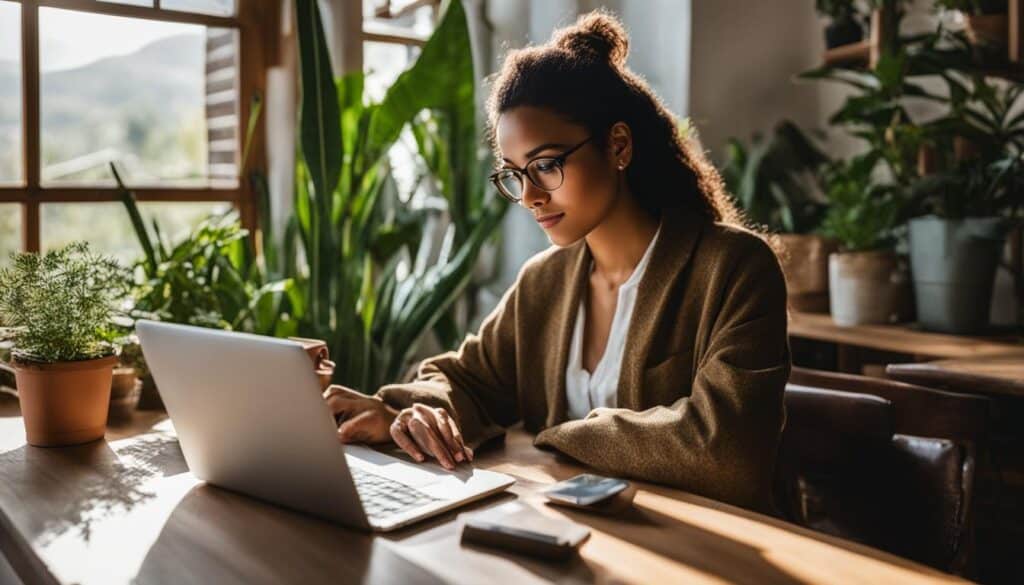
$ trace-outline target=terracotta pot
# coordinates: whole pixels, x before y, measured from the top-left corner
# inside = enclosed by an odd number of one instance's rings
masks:
[[[906,261],[889,250],[835,253],[829,256],[830,303],[831,313],[835,323],[842,326],[865,324],[893,323],[908,320],[910,316],[911,298],[909,271]]]
[[[111,391],[111,401],[123,398],[132,392],[136,385],[137,377],[133,368],[127,367],[115,367],[113,373]]]
[[[975,46],[1006,47],[1008,43],[1008,35],[1009,27],[1008,14],[973,15],[965,14],[965,33],[970,43]]]
[[[117,361],[116,355],[89,360],[48,364],[14,361],[17,387],[28,443],[35,446],[65,446],[93,441],[104,437],[109,406],[113,367]]]
[[[838,249],[834,241],[818,235],[780,234],[777,238],[785,250],[780,260],[786,280],[789,305],[792,309],[803,312],[822,313],[829,313],[829,282],[828,271],[829,255]]]
[[[108,416],[108,422],[113,423],[121,423],[130,420],[137,407],[141,393],[142,385],[142,381],[137,378],[133,378],[133,384],[127,394],[119,397],[111,397]]]

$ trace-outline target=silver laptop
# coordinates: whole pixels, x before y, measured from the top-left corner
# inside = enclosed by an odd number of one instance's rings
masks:
[[[143,352],[176,431],[187,463],[193,474],[209,483],[293,509],[315,515],[355,528],[389,531],[503,490],[515,482],[511,476],[461,465],[451,472],[434,463],[419,464],[360,445],[343,445],[337,440],[335,419],[322,397],[310,359],[300,344],[291,340],[143,320],[136,326]]]

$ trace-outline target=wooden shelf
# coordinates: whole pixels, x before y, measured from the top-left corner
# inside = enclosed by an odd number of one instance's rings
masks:
[[[1024,361],[1024,344],[1014,337],[971,337],[928,332],[917,330],[908,325],[863,325],[847,327],[837,325],[829,315],[791,312],[789,324],[789,336],[901,354],[907,354],[927,359],[962,358],[974,358],[990,356],[1013,356]]]
[[[877,62],[880,55],[883,39],[888,38],[895,40],[899,34],[892,29],[896,24],[892,15],[886,16],[887,12],[877,8],[872,13],[868,38],[862,41],[826,50],[823,57],[824,66],[860,68],[864,67],[873,68]],[[1024,83],[1024,0],[1008,0],[1007,66],[978,69],[986,76],[1003,78]]]
[[[824,65],[833,67],[840,66],[867,66],[869,63],[871,48],[871,40],[864,40],[859,42],[845,45],[826,50],[824,56]]]

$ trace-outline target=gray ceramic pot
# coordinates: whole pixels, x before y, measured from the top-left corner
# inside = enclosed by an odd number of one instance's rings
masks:
[[[1007,221],[997,217],[970,218],[955,220],[927,216],[913,219],[909,223],[911,263],[919,322],[924,328],[935,331],[965,334],[982,332],[988,327],[994,279],[1008,230]]]

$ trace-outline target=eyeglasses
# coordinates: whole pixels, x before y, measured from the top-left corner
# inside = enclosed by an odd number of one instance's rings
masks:
[[[564,180],[564,172],[563,168],[566,160],[570,155],[592,139],[591,136],[556,157],[539,157],[528,162],[525,169],[511,168],[503,168],[490,175],[490,179],[502,195],[514,203],[520,203],[525,189],[524,175],[539,189],[549,192],[556,190],[561,186]]]

